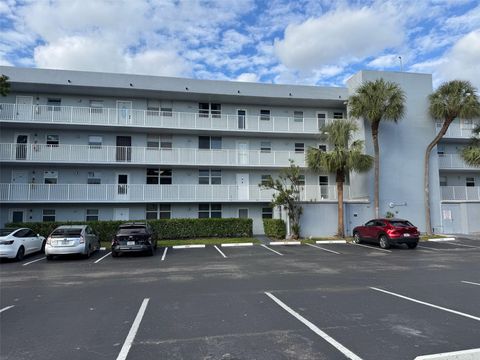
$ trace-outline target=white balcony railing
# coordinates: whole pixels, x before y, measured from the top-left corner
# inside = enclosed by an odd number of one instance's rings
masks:
[[[478,168],[466,164],[460,154],[442,154],[444,155],[439,155],[439,168],[442,169],[469,169],[473,170],[477,169],[478,171]]]
[[[450,200],[471,201],[480,201],[480,186],[466,187],[468,186],[441,186],[441,194],[442,200]]]
[[[76,107],[68,106],[22,105],[3,103],[0,107],[0,121],[26,122],[91,125],[112,125],[157,128],[216,130],[223,130],[243,132],[268,132],[291,133],[303,133],[318,134],[319,128],[333,119],[327,119],[308,118],[298,119],[292,117],[240,115],[218,114],[209,115],[196,113],[155,111],[148,110],[105,108]]]
[[[475,120],[470,123],[466,123],[457,119],[452,122],[449,127],[444,137],[451,138],[471,138],[473,135],[472,131],[476,125],[480,124],[480,120]],[[436,122],[436,130],[438,134],[442,126],[443,122]]]
[[[230,202],[269,202],[272,198],[273,190],[266,190],[254,185],[247,186],[229,185],[197,185],[187,184],[183,185],[101,184],[96,185],[86,184],[21,184],[1,183],[0,188],[0,201],[19,202],[69,202],[73,201],[78,203],[103,202]],[[301,200],[318,202],[336,200],[336,185],[305,185],[301,193]],[[349,186],[344,186],[344,199],[349,200]]]
[[[256,150],[235,150],[231,149],[209,150],[185,148],[161,149],[157,148],[75,145],[62,145],[54,146],[42,144],[24,144],[2,143],[0,147],[0,161],[48,162],[53,163],[122,163],[145,164],[214,166],[271,166],[288,167],[290,158],[299,166],[305,167],[305,154],[292,151],[274,151],[267,153]]]

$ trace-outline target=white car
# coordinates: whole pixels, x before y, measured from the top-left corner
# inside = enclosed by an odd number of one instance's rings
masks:
[[[17,260],[22,260],[25,255],[41,251],[43,252],[45,247],[45,237],[35,234],[30,228],[20,228],[18,229],[0,229],[0,258],[14,258]]]

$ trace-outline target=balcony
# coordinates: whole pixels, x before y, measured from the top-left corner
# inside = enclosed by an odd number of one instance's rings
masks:
[[[449,128],[443,138],[470,139],[473,135],[472,131],[476,125],[480,124],[479,120],[472,121],[470,124],[464,121],[460,121],[457,119],[450,124]],[[442,122],[436,122],[436,132],[438,133],[442,126]]]
[[[480,201],[480,186],[466,187],[468,186],[441,186],[441,196],[442,200],[448,200],[469,201]]]
[[[182,203],[203,202],[271,202],[273,190],[264,190],[255,185],[246,186],[232,185],[184,185],[102,184],[95,185],[87,184],[19,184],[1,183],[0,188],[0,201],[4,202],[53,203],[71,202],[80,203],[123,203],[146,202],[178,202]],[[319,202],[336,200],[336,185],[305,185],[301,194],[301,201],[308,201]],[[344,186],[344,200],[350,200],[349,186]]]
[[[217,114],[205,114],[182,112],[174,112],[128,109],[61,106],[4,104],[0,104],[0,121],[21,123],[62,124],[109,126],[150,128],[167,129],[232,131],[240,133],[253,133],[318,134],[318,128],[333,120],[310,118],[296,119],[292,117],[239,115]]]
[[[54,146],[42,144],[24,144],[2,143],[0,147],[0,161],[30,162],[39,163],[112,164],[143,164],[190,166],[249,167],[288,167],[291,158],[297,166],[305,167],[305,154],[292,151],[273,151],[268,153],[257,150],[238,150],[230,149],[208,150],[189,148],[180,148],[166,149],[139,147],[98,146],[82,145],[62,145]]]
[[[466,170],[475,170],[480,171],[478,167],[471,166],[465,163],[463,159],[460,154],[439,154],[439,169]]]

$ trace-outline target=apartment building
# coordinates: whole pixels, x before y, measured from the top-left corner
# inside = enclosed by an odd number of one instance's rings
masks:
[[[308,146],[328,150],[328,145],[318,131],[324,124],[347,117],[346,101],[361,81],[382,77],[400,83],[407,93],[407,116],[398,124],[382,124],[381,212],[392,211],[424,227],[422,165],[423,151],[435,132],[435,124],[427,115],[427,96],[432,90],[431,76],[422,74],[371,72],[361,72],[352,77],[345,87],[329,87],[244,83],[119,74],[4,67],[0,67],[0,72],[10,77],[11,93],[1,99],[0,112],[0,176],[1,224],[12,221],[129,220],[166,218],[248,217],[253,219],[255,233],[263,233],[262,218],[286,216],[280,211],[269,206],[273,191],[260,189],[259,184],[289,165],[290,159],[302,168],[304,177],[302,235],[309,236],[329,235],[336,232],[336,192],[334,175],[313,173],[305,166],[305,152]],[[479,214],[480,199],[444,199],[459,202],[444,204],[443,197],[451,196],[447,189],[460,186],[470,193],[472,189],[478,190],[479,172],[472,169],[438,169],[434,162],[432,169],[433,223],[436,231],[443,231],[443,218],[454,219],[458,211],[467,211],[472,218]],[[351,175],[345,189],[346,232],[372,217],[373,172]],[[372,152],[368,125],[359,120],[360,130],[356,136],[366,141],[366,152]],[[445,155],[468,138],[466,134],[455,142],[445,141]],[[474,177],[474,186],[454,182],[456,176]],[[461,231],[473,231],[466,222]]]

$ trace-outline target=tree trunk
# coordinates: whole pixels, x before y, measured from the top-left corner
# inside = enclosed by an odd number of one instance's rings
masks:
[[[379,172],[380,174],[379,167],[379,150],[378,135],[379,121],[372,121],[371,127],[374,149],[374,202],[375,218],[379,218]]]
[[[345,236],[344,225],[344,190],[345,174],[341,171],[337,171],[336,176],[337,199],[337,235],[342,238]]]
[[[426,222],[426,230],[427,234],[432,234],[431,217],[430,205],[429,182],[429,170],[430,156],[431,152],[445,134],[454,117],[445,119],[445,120],[440,131],[433,140],[427,147],[425,155],[424,164],[424,187],[425,195],[424,199]]]

